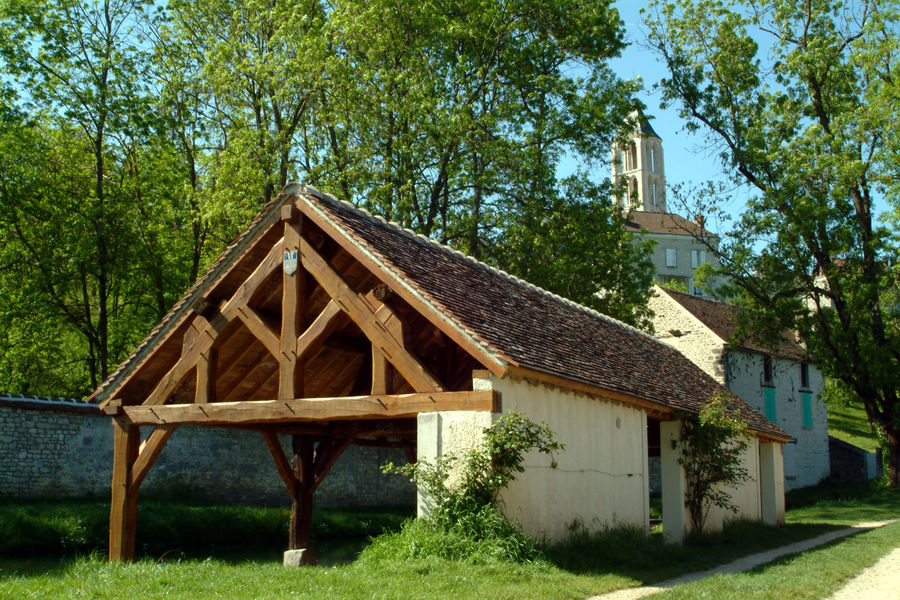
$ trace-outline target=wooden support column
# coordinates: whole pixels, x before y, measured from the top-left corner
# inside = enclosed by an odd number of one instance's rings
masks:
[[[294,475],[298,483],[293,499],[290,524],[289,543],[290,549],[310,548],[311,521],[314,487],[314,447],[312,438],[304,435],[292,435],[292,442]]]
[[[134,559],[137,516],[137,489],[132,482],[132,472],[139,453],[140,443],[139,427],[115,417],[113,421],[114,433],[114,458],[111,494],[109,551],[109,562],[128,561]]]

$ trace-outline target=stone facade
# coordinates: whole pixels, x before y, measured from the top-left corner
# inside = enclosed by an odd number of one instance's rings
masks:
[[[96,411],[73,410],[70,403],[45,403],[41,406],[7,400],[0,403],[0,498],[107,496],[110,488],[112,464],[112,429],[109,418]],[[184,426],[174,433],[141,487],[141,493],[200,498],[216,502],[244,504],[288,505],[290,500],[262,437],[252,432]],[[389,461],[401,464],[406,462],[406,454],[402,450],[352,446],[343,453],[315,494],[316,506],[326,507],[414,504],[415,487],[400,476],[382,474],[379,467]],[[282,445],[289,451],[289,438],[282,436]]]
[[[765,354],[727,347],[727,343],[690,312],[664,293],[655,292],[649,305],[654,314],[655,336],[676,348],[707,373],[794,437],[796,441],[783,447],[785,486],[787,490],[816,484],[830,474],[826,404],[818,399],[825,381],[821,373],[812,363],[808,365],[808,381],[806,387],[801,387],[801,362],[770,356],[773,379],[767,383],[763,381]],[[766,394],[774,395],[774,412],[770,403],[767,415]]]

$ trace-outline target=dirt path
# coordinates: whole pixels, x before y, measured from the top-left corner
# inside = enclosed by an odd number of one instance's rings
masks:
[[[819,536],[767,551],[747,556],[726,564],[704,571],[692,573],[651,585],[620,590],[593,597],[588,600],[635,600],[668,590],[678,585],[695,581],[718,574],[730,574],[742,572],[789,554],[793,554],[814,548],[849,535],[877,528],[898,521],[896,520],[859,523],[847,528],[826,533]],[[869,595],[869,591],[860,596],[834,596],[831,600],[879,600],[880,596]],[[899,578],[896,573],[900,567],[900,554],[898,554],[897,561],[884,568],[889,571],[893,570],[894,577]],[[890,600],[897,600],[900,596],[896,594],[884,597]],[[860,574],[859,578],[879,565],[879,563]],[[894,552],[890,556],[898,553]]]
[[[877,563],[865,570],[827,599],[829,600],[897,600],[900,596],[900,547],[880,559]]]

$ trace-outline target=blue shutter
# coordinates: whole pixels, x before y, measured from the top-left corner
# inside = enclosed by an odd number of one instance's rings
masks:
[[[812,396],[811,392],[800,392],[802,405],[802,420],[804,428],[813,428],[812,402]]]
[[[776,424],[776,412],[775,389],[776,388],[769,386],[764,387],[765,413],[765,417],[772,422]]]

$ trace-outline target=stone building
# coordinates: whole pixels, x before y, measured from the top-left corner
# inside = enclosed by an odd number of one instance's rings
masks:
[[[655,314],[654,326],[657,337],[675,347],[699,367],[791,435],[796,440],[784,447],[785,486],[787,490],[816,484],[830,473],[826,404],[818,398],[825,384],[822,374],[803,347],[786,334],[775,348],[750,338],[737,340],[740,307],[676,292],[655,285],[650,305]]]
[[[626,191],[624,195],[615,199],[626,217],[625,229],[638,236],[655,242],[652,258],[656,271],[656,278],[660,283],[681,288],[693,295],[703,295],[700,286],[695,285],[694,271],[701,265],[708,263],[715,269],[719,264],[711,249],[717,247],[718,239],[713,233],[705,229],[702,216],[691,221],[677,214],[669,212],[666,197],[666,179],[662,141],[644,116],[638,112],[636,129],[627,142],[614,146],[612,153],[612,182]]]

